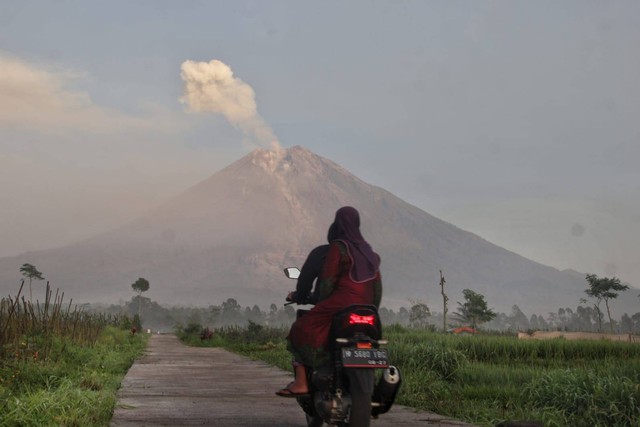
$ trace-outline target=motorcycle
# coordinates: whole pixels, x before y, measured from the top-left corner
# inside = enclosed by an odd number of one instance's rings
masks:
[[[331,365],[313,368],[306,366],[309,394],[295,398],[305,414],[308,427],[320,427],[325,423],[329,425],[357,427],[369,427],[371,418],[388,412],[395,400],[401,381],[401,375],[397,367],[389,364],[388,351],[384,346],[388,343],[383,339],[380,318],[374,305],[350,305],[334,316],[330,331],[329,342],[332,358]],[[298,279],[300,272],[298,268],[285,268],[285,275],[291,279]],[[298,309],[297,317],[303,316],[308,310]]]

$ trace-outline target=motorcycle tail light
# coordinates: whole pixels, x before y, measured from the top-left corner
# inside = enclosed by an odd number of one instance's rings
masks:
[[[361,349],[370,349],[372,348],[372,344],[369,342],[360,342],[356,343],[356,348]]]
[[[352,325],[356,324],[363,325],[368,325],[375,326],[375,316],[371,315],[366,315],[364,316],[358,315],[354,313],[350,313],[349,320],[349,324]]]

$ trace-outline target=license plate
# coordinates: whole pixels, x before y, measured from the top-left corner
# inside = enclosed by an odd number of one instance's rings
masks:
[[[387,349],[366,349],[346,348],[342,348],[342,365],[345,367],[374,368],[383,368],[388,367],[388,356]]]

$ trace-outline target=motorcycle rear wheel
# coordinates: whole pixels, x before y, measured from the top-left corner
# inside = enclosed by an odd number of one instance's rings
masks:
[[[349,420],[349,427],[369,427],[371,418],[371,397],[369,394],[360,392],[354,392],[352,395],[352,402]]]

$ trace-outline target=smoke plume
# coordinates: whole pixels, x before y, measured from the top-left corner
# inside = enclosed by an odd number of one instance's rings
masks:
[[[219,60],[212,60],[208,62],[198,62],[187,60],[181,64],[181,77],[184,82],[184,94],[180,101],[186,105],[188,111],[196,113],[204,113],[209,112],[222,114],[227,121],[242,132],[250,144],[279,151],[280,145],[272,129],[257,112],[254,89],[240,79],[234,76],[230,67]]]

